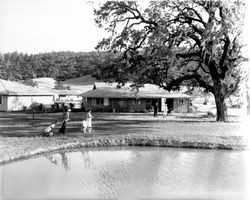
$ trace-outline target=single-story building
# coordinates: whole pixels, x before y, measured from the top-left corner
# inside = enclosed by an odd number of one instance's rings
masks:
[[[79,97],[79,93],[80,95],[82,92],[78,90],[63,90],[51,89],[50,91],[56,94],[56,95],[55,101],[81,101],[82,99],[83,98]]]
[[[65,105],[67,107],[69,107],[72,109],[81,109],[82,107],[82,98],[78,95],[82,93],[82,92],[78,90],[63,90],[51,89],[52,92],[56,94],[55,103],[54,101],[53,109],[55,110],[59,110],[64,109]]]
[[[147,84],[137,90],[131,88],[128,83],[124,86],[117,86],[117,83],[95,83],[93,89],[93,90],[83,93],[80,95],[83,99],[83,105],[85,109],[90,108],[94,111],[107,111],[128,112],[144,112],[151,111],[153,106],[158,103],[159,112],[160,110],[161,112],[166,105],[169,111],[178,112],[184,113],[189,112],[190,104],[190,96],[179,92],[169,92],[155,85]]]
[[[6,80],[0,79],[0,111],[17,111],[22,110],[26,107],[27,108],[34,102],[40,103],[46,105],[52,105],[54,101],[54,93],[50,92],[51,91],[36,88],[29,86],[24,85],[20,83]]]

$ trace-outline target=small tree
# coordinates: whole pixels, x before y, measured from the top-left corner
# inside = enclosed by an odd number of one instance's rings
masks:
[[[39,109],[40,111],[40,103],[36,102],[34,102],[30,105],[29,109],[32,111],[33,115],[33,121],[35,118],[35,111],[36,113]]]
[[[121,77],[120,81],[133,80],[138,87],[146,83],[153,83],[169,91],[179,89],[180,85],[184,83],[187,85],[198,86],[213,94],[215,99],[217,111],[217,121],[227,121],[227,111],[225,100],[227,98],[237,90],[243,76],[240,64],[242,60],[241,52],[240,37],[242,29],[242,19],[244,15],[244,2],[238,1],[200,0],[167,0],[165,1],[152,1],[144,9],[137,4],[139,3],[132,1],[109,1],[102,5],[99,9],[95,10],[96,22],[99,27],[105,27],[107,31],[111,33],[110,37],[103,39],[97,46],[98,49],[104,49],[116,52],[122,52],[122,56],[117,61],[115,66],[110,67],[107,64],[106,72],[117,78]]]

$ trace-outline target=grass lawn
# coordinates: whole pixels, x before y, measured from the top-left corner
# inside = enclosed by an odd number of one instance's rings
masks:
[[[210,118],[198,117],[202,115],[184,114],[178,114],[170,115],[165,118],[160,114],[158,118],[154,118],[152,113],[92,113],[94,117],[93,123],[94,135],[117,135],[136,134],[171,135],[205,135],[220,136],[243,135],[245,130],[242,130],[242,122],[240,116],[232,116],[229,123],[217,123],[214,118]],[[57,119],[59,122],[55,131],[56,133],[60,127],[62,118],[62,113],[55,113],[35,114],[35,120],[32,119],[32,114],[24,113],[8,113],[0,112],[0,136],[6,136],[10,137],[19,136],[36,136],[41,135],[43,129],[52,122]],[[67,136],[72,137],[81,136],[80,130],[81,122],[87,114],[83,112],[73,112],[69,114],[71,120],[68,124],[67,129]]]
[[[62,149],[91,146],[120,145],[131,145],[135,144],[140,145],[149,144],[149,146],[156,146],[161,143],[161,146],[183,147],[208,148],[243,149],[247,147],[248,137],[246,141],[247,132],[249,125],[240,117],[236,115],[230,117],[230,122],[226,123],[217,123],[214,118],[206,118],[201,115],[187,114],[176,114],[170,115],[165,118],[160,114],[158,118],[154,118],[152,113],[92,113],[94,117],[93,124],[94,133],[84,135],[80,132],[81,122],[85,117],[86,113],[80,112],[70,113],[70,122],[68,123],[66,135],[60,135],[53,137],[41,137],[43,129],[53,121],[57,119],[60,123],[57,126],[55,132],[61,127],[62,113],[54,113],[36,114],[33,121],[32,114],[15,112],[9,113],[0,112],[0,164],[42,153]]]

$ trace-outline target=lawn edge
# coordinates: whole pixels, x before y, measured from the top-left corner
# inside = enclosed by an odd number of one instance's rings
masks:
[[[30,158],[36,156],[41,155],[52,152],[63,150],[67,150],[87,148],[91,147],[126,146],[137,146],[160,147],[183,148],[207,149],[228,150],[247,150],[248,147],[244,141],[239,137],[222,137],[218,136],[208,137],[201,137],[198,140],[197,137],[188,137],[186,138],[182,136],[161,136],[139,135],[131,135],[121,136],[110,136],[88,137],[81,137],[76,141],[66,141],[66,143],[60,144],[56,144],[53,146],[51,146],[30,150],[22,154],[6,157],[8,158],[0,158],[0,165],[8,164],[9,163]],[[67,139],[66,135],[63,137]]]

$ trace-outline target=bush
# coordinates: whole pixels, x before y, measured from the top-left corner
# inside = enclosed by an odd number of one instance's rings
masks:
[[[213,118],[217,116],[213,113],[214,112],[209,111],[207,113],[200,116],[202,118]]]
[[[23,106],[22,109],[22,111],[26,112],[25,111],[27,110],[27,106]]]
[[[189,111],[189,113],[193,113],[195,111],[194,107],[190,106]]]
[[[40,109],[40,103],[36,102],[34,102],[30,105],[28,110],[35,111],[39,111]]]
[[[93,111],[98,112],[104,112],[105,109],[102,107],[97,107],[93,109],[95,110]]]
[[[208,111],[206,115],[206,116],[211,118],[215,117],[214,113],[213,113],[210,111]]]

